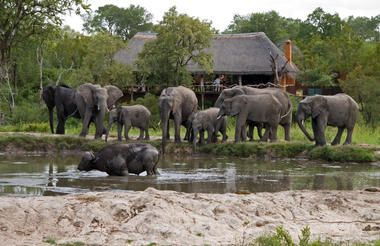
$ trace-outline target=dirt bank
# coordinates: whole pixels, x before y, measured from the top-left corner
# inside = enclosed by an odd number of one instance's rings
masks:
[[[152,243],[178,245],[242,245],[251,241],[255,238],[275,231],[275,227],[282,225],[296,238],[302,228],[309,225],[313,238],[330,238],[334,241],[366,242],[380,238],[380,192],[356,191],[290,191],[275,193],[262,193],[245,195],[231,194],[190,194],[171,191],[160,191],[150,188],[142,192],[120,193],[90,193],[51,197],[34,197],[30,198],[0,197],[0,245],[50,245],[43,240],[54,239],[58,244],[78,241],[90,244],[107,245],[139,245]]]

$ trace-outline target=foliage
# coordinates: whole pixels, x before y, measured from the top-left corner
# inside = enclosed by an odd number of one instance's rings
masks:
[[[110,84],[110,82],[119,83],[123,85],[123,82],[126,83],[126,78],[132,78],[132,69],[125,65],[116,62],[114,58],[115,53],[121,49],[126,48],[126,44],[123,41],[108,34],[99,33],[92,37],[89,41],[88,46],[88,50],[87,54],[84,58],[84,66],[87,67],[92,74],[94,81],[99,84],[104,85]],[[125,72],[121,71],[125,68]]]
[[[139,69],[148,80],[143,82],[147,85],[152,85],[177,86],[181,84],[189,84],[193,81],[191,75],[186,68],[189,63],[197,64],[207,72],[211,73],[213,66],[212,54],[202,50],[211,47],[210,40],[212,38],[211,23],[190,17],[185,14],[179,14],[174,6],[169,11],[165,13],[163,19],[155,28],[157,32],[157,39],[145,43],[143,50],[138,55],[137,65]]]
[[[99,7],[94,13],[89,13],[83,17],[84,21],[84,30],[90,33],[102,33],[107,32],[112,35],[116,35],[124,40],[127,40],[131,38],[138,32],[147,31],[151,31],[153,27],[152,21],[152,15],[144,8],[138,5],[131,5],[127,8],[121,8],[111,4],[110,4]]]
[[[281,16],[275,11],[271,11],[264,13],[255,13],[249,14],[245,16],[238,15],[234,15],[232,23],[228,27],[228,29],[223,33],[239,33],[260,32],[264,32],[268,37],[271,40],[275,43],[288,39],[294,39],[298,33],[297,31],[301,22],[300,20],[296,19],[287,19]]]
[[[308,154],[310,158],[315,159],[322,159],[330,161],[341,162],[371,162],[375,161],[374,153],[374,148],[362,148],[354,146],[324,146],[322,147],[316,147],[311,150]]]
[[[43,1],[21,0],[5,0],[0,3],[1,14],[0,17],[0,41],[0,67],[5,60],[10,58],[11,49],[15,44],[23,42],[32,36],[40,36],[51,31],[53,27],[58,26],[62,23],[62,15],[70,11],[76,10],[74,12],[79,13],[81,8],[89,8],[85,5],[83,0],[61,0]]]
[[[358,67],[347,77],[345,81],[341,81],[341,84],[344,91],[349,94],[358,102],[360,102],[360,107],[362,111],[362,115],[366,123],[374,127],[378,126],[380,123],[380,109],[379,105],[380,101],[380,89],[378,85],[380,80],[380,76],[368,76],[362,73],[361,69],[362,68]]]
[[[335,84],[333,84],[331,76],[328,75],[317,69],[310,69],[303,71],[299,74],[297,78],[297,82],[304,86],[321,87],[329,86],[333,86]]]

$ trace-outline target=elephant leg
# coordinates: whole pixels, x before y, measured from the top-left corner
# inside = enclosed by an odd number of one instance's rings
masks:
[[[60,105],[56,107],[57,111],[57,116],[58,124],[56,130],[56,134],[65,134],[65,118],[63,105]]]
[[[263,135],[262,134],[263,124],[262,123],[258,123],[256,127],[257,127],[257,132],[260,139],[261,139]]]
[[[237,121],[236,119],[235,132],[235,143],[239,142],[242,135],[243,134],[242,130],[244,130],[241,128],[245,128],[246,125],[245,124],[246,120],[241,119],[241,117],[238,117]]]
[[[138,138],[136,139],[138,140],[142,140],[144,137],[144,131],[143,127],[139,127],[140,133]]]
[[[125,122],[125,130],[124,135],[126,140],[129,140],[129,131],[131,127],[131,122],[127,121],[129,122]]]
[[[291,141],[290,134],[291,124],[289,123],[282,125],[284,129],[285,139],[287,141]]]
[[[316,143],[316,146],[322,146],[326,145],[325,132],[326,125],[322,122],[321,117],[316,117],[318,118],[312,119],[312,126]]]
[[[181,116],[178,112],[178,114],[175,114],[174,117],[175,133],[175,143],[181,143],[180,133],[181,121]]]
[[[88,108],[86,108],[83,120],[82,129],[82,130],[80,134],[81,137],[86,137],[87,133],[88,134],[90,119],[91,121],[92,112],[91,114],[92,109]]]
[[[352,144],[352,136],[354,128],[347,128],[347,135],[346,139],[344,143],[344,145],[351,144]]]
[[[200,140],[199,138],[199,143],[200,145],[204,145],[205,141],[204,140],[204,129],[201,129],[199,132]]]
[[[264,134],[262,137],[261,139],[260,137],[260,141],[265,142],[267,142],[270,134],[270,127],[267,125],[265,125],[265,129]]]
[[[166,133],[167,131],[166,138],[168,141],[170,138],[170,131],[169,133],[170,127],[170,123],[169,125],[170,120],[168,120],[167,125],[167,129]]]
[[[121,141],[122,139],[122,133],[123,123],[119,122],[117,124],[118,141]]]
[[[191,129],[191,123],[188,119],[188,122],[187,120],[185,125],[186,129],[186,133],[184,139],[185,140],[190,141]]]
[[[270,138],[271,142],[277,142],[277,126],[275,125],[276,126],[271,126],[270,129],[271,129],[270,132]]]
[[[144,129],[145,133],[145,138],[143,139],[147,140],[150,140],[149,131],[149,126],[148,126]]]
[[[206,141],[208,144],[214,142],[216,142],[216,137],[217,139],[216,134],[217,132],[213,129],[209,129],[207,130],[208,134],[207,141]]]
[[[249,141],[253,141],[254,139],[254,129],[255,125],[253,123],[249,123],[248,126],[248,131],[247,136],[249,139]]]
[[[335,145],[340,144],[342,134],[344,130],[344,127],[338,127],[338,131],[337,134],[334,139],[332,143],[331,144],[331,145]]]

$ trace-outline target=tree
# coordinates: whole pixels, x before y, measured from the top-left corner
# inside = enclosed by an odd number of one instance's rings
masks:
[[[111,84],[117,86],[122,89],[131,84],[134,84],[134,77],[132,71],[132,67],[123,64],[119,62],[115,61],[114,56],[116,52],[122,49],[126,49],[126,45],[120,38],[105,34],[99,33],[98,35],[92,36],[88,43],[88,47],[87,54],[84,58],[83,65],[81,70],[92,75],[93,81],[102,85],[107,85]]]
[[[277,43],[285,39],[294,39],[298,33],[299,26],[301,21],[297,19],[286,18],[282,17],[275,11],[270,11],[265,13],[254,13],[244,16],[239,15],[235,15],[232,22],[224,32],[225,33],[239,33],[260,32],[264,32],[268,37],[271,40],[275,43]]]
[[[378,15],[370,18],[366,17],[359,17],[349,16],[347,20],[347,24],[357,33],[362,40],[371,41],[380,41],[380,15]]]
[[[127,8],[120,8],[114,5],[105,5],[97,9],[94,14],[90,14],[83,16],[84,22],[84,30],[90,33],[107,32],[112,35],[116,35],[125,40],[132,38],[137,32],[150,31],[152,30],[153,25],[151,21],[153,16],[144,8],[140,6],[131,5]]]
[[[201,21],[197,18],[192,18],[185,14],[178,14],[176,8],[172,7],[164,15],[163,19],[155,28],[157,31],[157,38],[145,44],[143,50],[139,53],[137,63],[138,68],[145,78],[149,76],[149,81],[158,83],[167,86],[176,86],[182,84],[187,84],[191,83],[192,79],[190,72],[185,68],[190,62],[198,65],[208,73],[211,73],[213,68],[213,61],[212,54],[203,50],[211,47],[210,41],[213,37],[210,28],[212,24],[206,21]]]
[[[324,12],[323,9],[318,7],[312,13],[308,15],[307,19],[300,25],[300,29],[298,39],[302,40],[309,41],[313,36],[318,35],[323,39],[331,37],[337,37],[341,35],[344,26],[344,22],[337,13],[331,14]]]
[[[58,26],[62,24],[62,15],[74,10],[79,13],[81,7],[86,9],[89,7],[84,4],[84,0],[52,0],[48,1],[20,0],[4,0],[0,2],[0,52],[0,66],[6,61],[10,59],[11,49],[15,44],[23,42],[28,38],[34,35],[39,35],[51,31],[50,26]]]
[[[34,36],[42,36],[49,32],[57,26],[61,25],[62,21],[62,16],[68,12],[75,10],[78,14],[81,8],[89,8],[84,4],[84,0],[46,0],[42,1],[28,0],[4,0],[0,2],[0,46],[0,92],[5,99],[10,98],[10,111],[13,112],[14,102],[14,93],[11,85],[9,73],[12,66],[11,52],[14,47],[19,44]],[[7,90],[4,91],[2,85],[4,81],[7,85]]]

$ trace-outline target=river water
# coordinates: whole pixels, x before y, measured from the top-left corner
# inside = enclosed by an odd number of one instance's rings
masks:
[[[29,155],[15,156],[0,155],[0,195],[13,196],[33,196],[60,195],[72,193],[80,193],[92,191],[137,191],[152,187],[163,190],[174,190],[183,192],[214,193],[243,192],[273,192],[287,190],[295,190],[306,189],[310,190],[319,189],[349,190],[370,187],[380,187],[380,164],[335,163],[300,160],[262,161],[257,160],[237,158],[220,158],[212,156],[198,156],[191,158],[181,158],[168,157],[160,160],[159,168],[160,176],[148,177],[144,171],[140,176],[132,175],[125,177],[110,177],[106,173],[97,171],[81,172],[77,170],[77,166],[82,156],[68,156],[64,155],[50,156]]]

